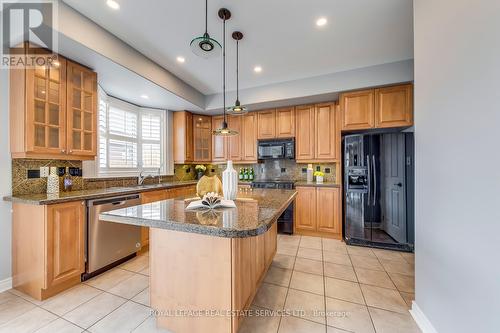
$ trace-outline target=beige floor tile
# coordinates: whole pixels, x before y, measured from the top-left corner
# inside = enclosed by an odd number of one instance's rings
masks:
[[[374,286],[365,285],[361,284],[361,289],[365,298],[367,306],[370,306],[392,311],[403,313],[407,313],[408,308],[407,305],[397,290],[393,290]]]
[[[298,246],[284,245],[278,244],[277,247],[277,253],[291,256],[296,256],[298,248]]]
[[[414,293],[415,291],[414,276],[410,276],[397,273],[393,273],[389,272],[388,274],[396,286],[398,290],[403,292]]]
[[[396,288],[386,272],[384,271],[379,271],[355,267],[356,274],[358,279],[359,283],[377,286],[392,289],[396,289]]]
[[[18,296],[12,295],[12,299],[8,296],[4,296],[4,301],[0,305],[0,325],[12,320],[21,315],[35,308],[35,305]]]
[[[80,284],[68,290],[49,299],[41,305],[42,308],[60,316],[65,314],[93,298],[102,293],[102,291],[100,290],[84,284]]]
[[[144,321],[135,329],[131,332],[136,333],[174,333],[165,329],[161,329],[156,326],[156,319],[154,316],[150,316]]]
[[[302,236],[299,246],[301,247],[315,249],[321,250],[322,249],[322,245],[321,238],[318,237]]]
[[[323,277],[318,275],[310,274],[297,271],[293,271],[291,282],[290,284],[290,288],[309,292],[321,295],[324,295],[324,286]]]
[[[375,257],[370,257],[354,255],[350,255],[350,258],[354,267],[376,270],[384,271],[384,269],[377,258]]]
[[[44,326],[35,332],[36,333],[79,333],[83,331],[82,328],[79,327],[61,318],[55,320]]]
[[[280,321],[280,316],[268,316],[258,315],[254,314],[254,315],[246,317],[243,321],[241,327],[238,331],[238,333],[276,333],[278,329]],[[263,311],[262,309],[253,307],[251,310],[258,311]]]
[[[381,259],[380,261],[383,267],[387,272],[396,273],[412,276],[414,276],[414,265],[410,264],[405,261],[396,261]]]
[[[297,256],[295,263],[294,270],[312,274],[321,275],[323,275],[323,262],[321,261],[314,260],[298,257]]]
[[[108,290],[112,288],[121,282],[133,276],[135,274],[130,271],[117,268],[110,271],[104,273],[85,282],[87,284],[96,288],[103,290]]]
[[[135,272],[139,272],[149,267],[149,256],[142,255],[134,258],[130,260],[119,266],[119,268]]]
[[[322,296],[306,292],[293,289],[289,289],[285,304],[285,310],[296,311],[296,313],[301,313],[300,318],[307,319],[322,324],[326,324],[325,317],[325,303],[324,296]]]
[[[254,299],[253,304],[260,307],[273,310],[279,310],[283,309],[287,292],[287,288],[271,284],[266,283],[262,283]]]
[[[340,299],[346,301],[353,302],[361,304],[365,304],[361,290],[359,284],[354,282],[337,279],[326,277],[325,280],[326,288],[326,296],[328,297]]]
[[[297,253],[297,257],[300,257],[313,260],[322,261],[322,251],[318,249],[312,249],[300,247]]]
[[[139,274],[135,274],[127,279],[121,282],[112,288],[108,290],[108,292],[124,298],[129,299],[135,296],[149,286],[149,277],[144,275]]]
[[[363,256],[367,257],[376,258],[376,257],[371,248],[364,247],[358,246],[347,246],[347,251],[349,255],[354,255]]]
[[[370,314],[377,332],[378,333],[417,333],[421,332],[417,325],[413,319],[410,314],[406,313],[402,314],[375,308],[369,308]]]
[[[40,301],[35,299],[30,296],[23,293],[22,292],[15,289],[10,289],[8,292],[16,296],[18,296],[27,301],[35,305],[39,306],[44,303],[44,301]]]
[[[364,305],[353,303],[327,297],[326,300],[326,312],[332,315],[327,315],[327,324],[334,327],[358,333],[373,333],[375,332],[367,307]]]
[[[338,252],[347,253],[347,247],[345,243],[339,240],[323,238],[322,241],[322,246],[323,250],[331,251],[334,252]]]
[[[283,317],[281,321],[278,333],[325,333],[325,325],[320,324],[306,320],[294,317],[288,316],[290,317]]]
[[[57,316],[39,307],[34,307],[21,315],[10,321],[0,326],[0,333],[24,333],[33,332],[40,328],[57,319]]]
[[[273,266],[288,269],[293,269],[294,264],[295,260],[295,258],[296,257],[287,255],[276,253],[276,254],[273,259],[272,264]]]
[[[326,262],[345,265],[349,266],[353,266],[352,265],[351,261],[349,257],[346,253],[339,252],[335,252],[324,250],[323,251],[323,260]]]
[[[324,275],[330,277],[335,278],[357,282],[357,280],[353,267],[351,266],[344,265],[325,262],[324,265]]]
[[[404,260],[402,254],[402,252],[396,251],[387,250],[377,249],[373,249],[374,254],[376,255],[378,259],[393,260]]]
[[[8,292],[10,291],[5,291],[1,293],[0,294],[0,304],[4,303],[5,302],[11,300],[16,299],[20,296],[13,295],[15,294]]]
[[[140,293],[131,299],[132,301],[143,304],[144,305],[149,307],[150,305],[150,288],[148,287]]]
[[[404,252],[400,254],[402,255],[402,257],[410,264],[414,265],[415,263],[415,257],[414,253],[408,253]]]
[[[400,292],[400,293],[402,297],[408,306],[410,310],[411,306],[412,308],[412,302],[415,298],[415,294],[413,293]]]
[[[327,333],[352,333],[352,332],[340,329],[333,327],[327,326]]]
[[[301,239],[301,236],[295,235],[279,235],[278,240],[278,244],[294,246],[294,247],[298,247]]]
[[[126,302],[128,300],[105,292],[85,303],[63,316],[63,318],[77,325],[86,329],[88,328],[100,320]]]
[[[143,270],[138,273],[148,276],[150,275],[150,268],[148,267]]]
[[[144,320],[150,316],[150,309],[142,305],[129,301],[128,301],[92,326],[87,330],[93,333],[125,332],[130,332],[141,324]]]
[[[292,270],[271,266],[267,272],[267,273],[264,279],[265,282],[287,287],[289,286],[292,273]]]

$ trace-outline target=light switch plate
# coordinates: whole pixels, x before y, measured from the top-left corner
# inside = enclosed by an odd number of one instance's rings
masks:
[[[41,178],[46,177],[50,176],[49,175],[49,167],[40,167],[40,176]]]

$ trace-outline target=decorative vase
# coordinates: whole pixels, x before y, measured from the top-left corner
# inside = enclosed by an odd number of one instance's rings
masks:
[[[59,192],[59,179],[56,167],[51,167],[49,176],[47,178],[47,194],[58,194]]]
[[[222,173],[222,179],[223,191],[224,199],[228,200],[232,200],[236,199],[238,188],[238,175],[236,171],[233,167],[232,161],[228,161],[226,170]]]
[[[323,176],[316,176],[316,183],[321,184],[323,183]]]

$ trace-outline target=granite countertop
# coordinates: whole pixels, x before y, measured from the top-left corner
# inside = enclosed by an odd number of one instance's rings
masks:
[[[300,181],[296,181],[295,184],[295,186],[308,187],[332,187],[336,188],[341,187],[341,185],[337,183],[331,182],[326,182],[319,184],[315,182]]]
[[[192,196],[175,198],[107,212],[100,214],[100,219],[111,222],[193,233],[232,238],[239,238],[255,236],[266,232],[294,199],[297,193],[293,190],[263,189],[254,189],[250,191],[240,190],[235,201],[237,208],[221,208],[210,210],[184,210],[190,201],[198,199]]]
[[[66,192],[62,192],[58,194],[31,194],[15,196],[7,196],[2,199],[5,201],[9,201],[19,203],[38,205],[45,205],[61,203],[74,201],[95,199],[127,194],[131,194],[178,187],[194,185],[198,182],[194,180],[192,181],[180,181],[166,182],[159,184],[140,185],[125,187],[114,187],[102,189],[83,190]]]

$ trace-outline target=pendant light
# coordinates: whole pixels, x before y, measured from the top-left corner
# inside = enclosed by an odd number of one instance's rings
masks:
[[[247,108],[243,106],[241,106],[239,99],[239,41],[243,38],[243,34],[239,31],[235,31],[232,35],[233,39],[237,40],[236,41],[236,79],[237,79],[236,83],[237,87],[236,92],[236,98],[235,105],[227,109],[227,113],[234,115],[242,115],[246,113],[247,113]]]
[[[201,57],[205,58],[209,58],[219,56],[221,48],[221,45],[214,39],[209,36],[208,31],[207,15],[208,11],[208,0],[206,0],[205,13],[205,32],[202,36],[194,38],[190,43],[190,47],[193,53]]]
[[[218,14],[221,19],[223,19],[223,42],[222,46],[223,66],[223,116],[224,114],[223,120],[222,127],[217,129],[213,131],[213,135],[218,136],[231,136],[238,135],[240,132],[228,128],[226,114],[226,98],[225,94],[226,90],[225,84],[226,76],[225,70],[226,66],[225,61],[225,37],[226,33],[225,32],[226,22],[231,16],[231,12],[227,9],[223,8],[219,10]]]

